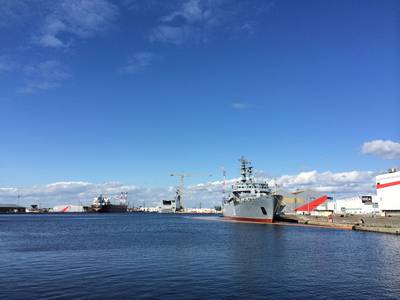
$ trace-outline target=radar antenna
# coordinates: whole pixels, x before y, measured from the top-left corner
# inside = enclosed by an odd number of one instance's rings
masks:
[[[247,177],[247,172],[248,172],[247,168],[247,164],[250,164],[250,161],[246,160],[243,154],[239,160],[241,163],[241,180],[242,182],[246,182],[248,178]]]
[[[248,164],[247,171],[249,181],[252,182],[253,180],[253,166],[251,165],[251,161],[247,161]]]

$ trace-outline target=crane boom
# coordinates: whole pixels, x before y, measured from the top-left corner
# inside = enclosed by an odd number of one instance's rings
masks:
[[[212,174],[193,173],[171,173],[170,176],[180,177],[180,185],[177,190],[176,192],[176,196],[179,200],[180,204],[180,209],[183,210],[184,210],[183,194],[184,186],[184,179],[185,177],[204,176],[212,176]]]

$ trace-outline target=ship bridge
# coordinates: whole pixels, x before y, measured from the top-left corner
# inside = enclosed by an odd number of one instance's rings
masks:
[[[271,190],[268,185],[267,183],[254,183],[256,182],[246,183],[241,182],[233,186],[233,190],[239,192],[250,192],[254,191],[269,193]]]

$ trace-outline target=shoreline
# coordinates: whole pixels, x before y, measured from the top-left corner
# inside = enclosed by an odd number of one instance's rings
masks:
[[[289,216],[281,217],[272,223],[264,223],[248,221],[234,220],[226,219],[222,217],[218,218],[211,218],[207,216],[203,217],[194,217],[195,219],[211,221],[254,224],[263,225],[272,225],[287,226],[306,227],[321,228],[343,230],[348,230],[368,232],[381,233],[396,235],[400,235],[400,217],[378,217],[362,215],[356,216],[346,216],[342,217],[338,216],[334,216],[333,222],[326,217],[302,216]],[[363,219],[364,224],[360,224],[360,219]],[[336,217],[337,221],[334,221]]]
[[[224,218],[221,213],[205,213],[181,212],[176,215],[187,216],[193,216],[194,219],[213,221],[239,223],[244,223],[264,225],[273,225],[322,228],[343,230],[347,230],[380,233],[395,235],[400,235],[400,216],[385,217],[374,215],[335,215],[331,218],[320,216],[298,215],[285,215],[278,218],[271,223],[265,223],[243,220],[232,220]],[[82,212],[69,213],[53,212],[23,212],[19,213],[0,213],[0,216],[5,215],[75,215],[103,215],[108,213]],[[131,211],[133,212],[119,213],[124,215],[129,214],[155,214],[155,212]]]
[[[334,215],[330,220],[328,217],[314,216],[294,215],[292,216],[285,216],[280,218],[280,221],[285,222],[293,222],[299,224],[314,226],[318,226],[326,228],[334,228],[338,229],[359,231],[381,233],[400,235],[400,216],[392,217],[385,217],[373,215]]]

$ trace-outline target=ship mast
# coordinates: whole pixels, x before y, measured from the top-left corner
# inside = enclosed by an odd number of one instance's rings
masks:
[[[176,191],[176,196],[179,202],[180,208],[182,210],[186,209],[185,208],[183,196],[184,192],[184,181],[185,177],[194,176],[213,176],[210,174],[204,174],[190,173],[192,174],[186,173],[171,173],[170,176],[173,176],[180,177],[180,184]]]
[[[245,158],[243,157],[245,156],[240,156],[242,157],[238,160],[241,162],[241,182],[246,182],[247,178],[247,170],[246,166],[247,162]]]
[[[226,171],[224,167],[221,167],[223,176],[223,180],[222,193],[222,203],[225,203],[226,199],[225,191],[226,181]]]
[[[248,178],[251,183],[253,180],[253,168],[251,164],[251,161],[247,161],[248,165],[247,170],[248,174]]]

